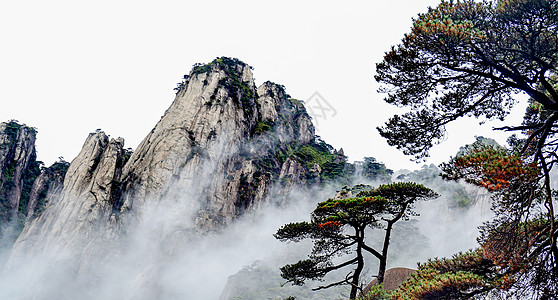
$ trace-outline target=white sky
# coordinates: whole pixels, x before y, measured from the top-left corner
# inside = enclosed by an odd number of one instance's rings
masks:
[[[411,18],[437,4],[440,0],[332,1],[107,1],[20,0],[0,2],[0,121],[16,120],[38,129],[38,158],[49,165],[62,155],[69,162],[77,155],[88,133],[100,128],[113,137],[125,137],[127,147],[135,148],[153,127],[174,99],[174,87],[195,63],[206,63],[219,56],[237,57],[253,67],[257,85],[269,80],[284,85],[293,98],[307,100],[317,91],[338,113],[318,119],[318,134],[336,148],[342,147],[351,160],[359,160],[366,156],[373,156],[393,169],[420,167],[382,140],[375,128],[383,124],[396,110],[382,102],[383,95],[376,93],[378,86],[373,78],[375,66],[390,46],[398,43],[411,26]],[[429,163],[439,163],[448,159],[462,145],[474,141],[474,135],[495,136],[489,123],[479,128],[478,122],[465,120],[450,127],[448,140],[433,149]],[[523,108],[519,108],[516,118],[522,115]],[[499,142],[504,142],[506,137],[498,137]]]

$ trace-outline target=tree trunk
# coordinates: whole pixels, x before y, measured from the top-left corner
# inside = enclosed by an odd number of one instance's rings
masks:
[[[362,252],[362,245],[364,242],[364,233],[363,231],[358,233],[358,239],[356,252],[357,254],[357,266],[352,277],[350,299],[355,299],[357,296],[359,289],[359,283],[360,275],[363,269],[364,265],[364,260]]]
[[[386,267],[387,261],[385,257],[381,259],[380,260],[380,264],[378,273],[377,278],[377,285],[382,284],[384,279]]]
[[[388,224],[386,228],[386,232],[382,252],[382,256],[383,257],[379,258],[380,262],[377,279],[377,283],[378,285],[383,283],[386,268],[387,264],[387,257],[390,240],[390,237],[393,225],[400,217],[398,217],[392,221],[388,221]]]

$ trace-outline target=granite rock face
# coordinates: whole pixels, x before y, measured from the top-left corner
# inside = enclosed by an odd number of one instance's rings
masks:
[[[179,201],[182,194],[202,195],[196,224],[210,230],[217,224],[227,224],[246,211],[257,208],[269,193],[272,183],[283,176],[280,172],[282,165],[290,163],[276,158],[276,153],[288,143],[295,142],[301,144],[309,143],[315,138],[313,125],[303,106],[289,99],[282,86],[268,82],[256,89],[250,67],[236,59],[220,58],[209,65],[195,67],[177,93],[175,100],[159,122],[138,147],[124,168],[122,176],[123,188],[122,213],[146,202]],[[268,157],[267,167],[262,166],[262,157]]]
[[[190,261],[196,255],[196,243],[208,236],[219,236],[239,219],[259,210],[266,204],[286,205],[291,198],[290,193],[332,180],[343,173],[346,158],[317,137],[310,117],[301,102],[290,98],[283,86],[268,81],[256,88],[250,66],[238,60],[223,57],[205,65],[196,65],[178,86],[175,99],[160,120],[133,152],[125,149],[123,138],[113,139],[99,129],[88,136],[79,155],[70,163],[62,184],[59,177],[45,171],[37,179],[31,190],[30,203],[24,228],[15,243],[5,269],[8,273],[26,276],[21,270],[30,265],[25,261],[32,258],[46,270],[42,274],[32,270],[38,276],[28,282],[52,280],[48,293],[33,290],[28,299],[43,299],[47,294],[50,298],[64,299],[64,293],[82,296],[86,299],[98,299],[97,295],[83,295],[84,291],[95,291],[95,287],[102,286],[125,299],[165,298],[157,293],[173,291],[162,287],[168,283],[165,279],[178,262]],[[12,295],[18,295],[22,290],[10,287]],[[180,298],[173,294],[168,299]]]
[[[228,65],[216,63],[208,65],[206,70],[193,70],[187,83],[179,90],[173,103],[159,122],[138,147],[123,170],[123,178],[125,193],[123,211],[150,201],[163,201],[171,198],[181,193],[180,189],[188,189],[190,194],[203,192],[208,195],[207,203],[227,216],[234,214],[234,203],[226,203],[223,198],[230,198],[230,193],[236,190],[223,176],[248,168],[249,163],[239,157],[245,142],[249,139],[258,119],[257,100],[251,72],[249,66],[240,62]],[[231,73],[235,78],[238,89],[231,88],[227,81],[231,81]]]
[[[23,193],[25,189],[25,181],[31,180],[29,173],[31,168],[35,168],[38,172],[38,167],[36,164],[36,156],[35,145],[36,133],[35,129],[19,124],[14,121],[0,123],[0,220],[0,224],[17,219],[20,208]],[[27,201],[27,199],[22,200]]]
[[[24,228],[14,246],[13,254],[19,255],[39,249],[59,247],[79,248],[86,244],[92,245],[94,240],[98,238],[104,238],[117,228],[113,213],[118,208],[118,204],[115,200],[120,187],[118,180],[123,164],[124,152],[122,139],[110,139],[103,131],[98,131],[88,136],[81,151],[68,168],[61,193],[52,193],[45,211],[37,218],[30,221]],[[40,177],[36,180],[37,190],[41,186]]]
[[[184,79],[177,91],[175,100],[152,130],[131,155],[124,148],[124,139],[110,139],[102,130],[89,134],[79,155],[71,162],[60,193],[52,193],[44,212],[37,218],[28,217],[28,222],[14,246],[14,255],[52,245],[74,248],[92,245],[91,240],[106,240],[124,233],[120,229],[141,221],[145,207],[155,205],[177,207],[190,206],[188,212],[181,215],[180,226],[190,227],[199,232],[213,231],[229,224],[248,211],[256,210],[274,193],[284,195],[287,188],[306,185],[306,167],[292,158],[284,157],[289,148],[313,143],[316,138],[311,120],[301,102],[291,99],[280,85],[267,82],[256,88],[250,66],[236,59],[220,58],[206,65],[197,65]],[[39,194],[45,185],[43,176],[37,182],[32,195]],[[312,174],[319,176],[320,168],[313,167]],[[34,214],[33,200],[29,213]],[[163,236],[173,231],[171,227]]]
[[[64,178],[67,167],[65,163],[55,163],[63,165],[61,169],[57,170],[51,167],[46,169],[37,177],[33,183],[30,193],[25,223],[28,223],[41,214],[44,209],[47,200],[53,197],[62,190]]]

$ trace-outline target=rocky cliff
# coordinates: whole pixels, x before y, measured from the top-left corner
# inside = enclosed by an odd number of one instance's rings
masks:
[[[36,160],[35,140],[37,132],[35,128],[29,127],[12,120],[12,121],[0,123],[0,227],[12,225],[17,226],[16,230],[21,230],[20,226],[32,220],[43,211],[47,202],[47,196],[55,194],[61,190],[65,174],[69,164],[62,159],[46,169],[41,162]]]
[[[6,257],[3,253],[9,250],[25,225],[29,223],[43,212],[49,200],[61,190],[63,180],[68,164],[62,160],[45,169],[41,162],[36,160],[35,141],[37,132],[35,128],[30,127],[13,120],[8,122],[0,123],[0,270],[4,264]]]
[[[235,59],[220,58],[209,64],[195,67],[178,90],[176,98],[159,122],[138,147],[122,171],[123,193],[121,212],[132,209],[133,205],[141,205],[148,201],[174,201],[183,193],[204,195],[195,222],[202,227],[212,227],[216,224],[226,224],[245,211],[258,207],[269,193],[272,183],[282,177],[278,171],[284,163],[276,154],[290,143],[301,145],[308,144],[315,139],[314,128],[308,115],[300,103],[290,100],[281,86],[268,82],[256,89],[249,66]],[[264,163],[263,157],[269,158]]]
[[[347,177],[355,172],[344,155],[315,136],[314,128],[302,102],[292,99],[281,85],[267,82],[256,88],[250,66],[238,60],[223,57],[204,65],[196,65],[179,85],[173,103],[133,153],[125,148],[123,138],[114,139],[99,130],[89,135],[77,157],[60,173],[60,165],[42,169],[29,184],[24,216],[25,226],[14,245],[0,281],[0,298],[24,294],[24,299],[73,299],[77,295],[89,299],[99,299],[95,287],[103,286],[103,291],[129,299],[166,298],[160,294],[173,290],[163,287],[173,265],[187,266],[198,262],[183,263],[201,255],[195,249],[204,244],[198,240],[210,232],[220,232],[238,219],[271,202],[284,206],[291,198],[289,192]],[[27,157],[16,148],[8,150],[11,156],[34,161],[34,148]],[[24,162],[17,161],[14,177],[24,172]],[[16,198],[7,198],[13,208]],[[18,139],[32,145],[35,140]],[[143,257],[141,265],[137,263],[137,257]],[[26,282],[24,288],[17,285],[21,282]],[[28,289],[29,284],[41,287]],[[5,195],[23,194],[15,191]],[[190,291],[179,295],[192,295]]]
[[[29,200],[27,206],[27,214],[25,219],[25,223],[28,223],[40,215],[44,210],[49,200],[59,194],[63,187],[63,183],[65,175],[69,166],[69,163],[62,160],[57,162],[47,168],[43,168],[34,181],[29,194]]]
[[[59,194],[52,194],[47,200],[48,205],[38,218],[30,218],[14,246],[12,257],[22,257],[31,252],[57,248],[71,249],[79,261],[86,264],[92,253],[98,253],[99,244],[115,239],[148,218],[144,215],[147,206],[173,207],[177,217],[164,216],[160,241],[175,233],[177,228],[189,228],[200,233],[217,230],[249,211],[254,211],[274,195],[279,203],[288,201],[287,193],[295,187],[302,187],[341,177],[351,172],[344,156],[316,137],[311,120],[301,102],[290,98],[282,86],[267,81],[256,89],[250,66],[238,60],[223,57],[205,65],[196,65],[179,86],[173,103],[133,153],[124,150],[124,139],[112,139],[100,130],[89,135],[79,155],[71,162]],[[33,195],[39,194],[46,174],[37,181]],[[37,216],[32,200],[32,215]]]
[[[120,175],[124,157],[123,140],[109,139],[101,130],[89,135],[85,142],[82,150],[68,167],[61,192],[50,195],[46,209],[39,217],[27,223],[14,246],[14,255],[22,255],[42,249],[47,249],[55,247],[80,248],[85,244],[94,247],[94,242],[98,238],[107,236],[117,228],[112,214],[115,196],[120,187],[117,181]],[[37,189],[40,189],[41,182],[37,180]],[[51,176],[46,172],[44,176]]]
[[[14,121],[4,123],[0,123],[0,169],[2,172],[0,174],[0,225],[17,220],[20,215],[25,215],[27,205],[29,198],[29,188],[39,172],[39,167],[36,161],[35,143],[36,135],[35,129],[20,124]]]

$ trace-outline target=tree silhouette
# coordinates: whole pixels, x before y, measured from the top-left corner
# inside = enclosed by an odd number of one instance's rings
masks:
[[[309,258],[293,264],[288,264],[281,268],[281,276],[296,285],[303,285],[306,279],[320,280],[329,272],[355,265],[343,280],[316,288],[322,289],[340,285],[351,285],[350,299],[354,299],[361,288],[360,276],[365,264],[363,255],[365,251],[376,257],[380,262],[377,278],[380,285],[383,281],[387,262],[388,251],[393,225],[401,219],[405,220],[414,215],[413,206],[416,201],[432,199],[438,197],[436,193],[421,185],[414,183],[394,183],[382,185],[375,189],[361,192],[355,198],[337,199],[332,199],[319,203],[311,215],[311,221],[286,224],[277,231],[275,237],[282,241],[291,241],[298,242],[304,239],[313,239],[314,246]],[[369,246],[365,240],[366,229],[383,228],[385,232],[382,249],[375,249]],[[343,262],[334,264],[332,259],[349,254],[351,258]]]

